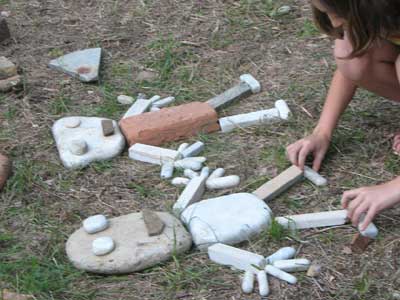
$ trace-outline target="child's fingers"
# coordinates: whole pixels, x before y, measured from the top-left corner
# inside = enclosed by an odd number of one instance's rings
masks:
[[[366,215],[360,227],[361,230],[365,230],[370,223],[374,218],[378,212],[376,208],[374,206],[370,206]]]
[[[287,148],[287,156],[289,160],[292,164],[297,166],[298,164],[298,153],[300,149],[301,146],[296,143],[295,144],[289,145]]]
[[[300,150],[298,157],[298,164],[299,168],[303,170],[304,168],[306,159],[309,153],[311,152],[309,146],[305,145],[304,144]]]
[[[355,211],[361,203],[363,199],[362,196],[359,195],[351,201],[348,205],[347,210],[347,215],[349,219],[353,220],[353,216]]]
[[[313,163],[313,167],[314,171],[318,172],[321,166],[324,156],[324,154],[322,152],[318,152],[317,154],[316,152]]]
[[[343,193],[341,201],[342,207],[346,209],[348,206],[350,201],[352,201],[359,193],[358,189],[356,189],[354,190],[346,191]]]

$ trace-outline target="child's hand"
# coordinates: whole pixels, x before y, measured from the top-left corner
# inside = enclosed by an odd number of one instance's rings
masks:
[[[344,192],[342,199],[342,207],[348,210],[348,216],[354,226],[358,225],[361,215],[366,213],[366,215],[360,229],[364,230],[374,218],[379,213],[383,210],[394,206],[400,202],[400,184],[399,178],[388,183],[380,185],[368,187],[364,187]]]
[[[313,169],[317,171],[319,170],[322,162],[330,144],[330,140],[327,136],[322,134],[314,133],[292,144],[287,147],[287,155],[290,161],[295,165],[303,169],[305,164],[306,159],[309,154],[312,153],[314,157],[313,165]]]

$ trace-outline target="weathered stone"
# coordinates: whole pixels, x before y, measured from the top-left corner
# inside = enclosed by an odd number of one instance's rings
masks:
[[[15,293],[10,291],[6,289],[4,289],[1,294],[2,297],[0,299],[5,300],[31,300],[35,299],[33,296],[24,294]]]
[[[322,269],[321,265],[317,264],[312,264],[309,268],[307,272],[307,276],[312,277],[318,277],[320,274],[322,270]]]
[[[75,140],[71,140],[69,144],[69,149],[70,153],[74,155],[79,156],[83,155],[88,152],[88,146],[85,140],[81,139],[73,139]]]
[[[133,104],[134,100],[133,97],[132,97],[125,95],[119,95],[117,98],[117,100],[120,104],[127,105]]]
[[[115,248],[115,244],[114,240],[110,237],[106,236],[107,237],[100,237],[96,239],[92,242],[92,253],[97,256],[103,256],[108,254],[112,252]]]
[[[107,219],[104,215],[95,215],[87,218],[83,221],[83,227],[86,232],[90,234],[92,234],[105,230],[109,225],[109,223]]]
[[[11,163],[9,159],[5,156],[1,154],[0,155],[0,191],[1,191],[5,184],[7,180],[11,173]]]
[[[0,80],[0,92],[7,92],[15,88],[16,88],[20,87],[22,82],[21,77],[22,76],[17,75],[16,76],[10,77],[6,79]]]
[[[102,120],[101,123],[102,128],[104,137],[105,136],[109,136],[114,134],[114,125],[112,120]]]
[[[17,75],[17,69],[16,65],[9,60],[5,57],[4,56],[0,56],[0,80],[9,78]]]
[[[5,19],[1,17],[0,18],[0,43],[9,39],[10,39],[11,35],[10,34],[9,28]]]
[[[138,82],[145,81],[152,81],[158,78],[158,74],[155,72],[144,70],[140,72],[139,72],[136,78],[137,83]]]
[[[161,219],[155,212],[145,209],[142,212],[143,219],[146,226],[147,231],[149,235],[150,236],[160,235],[165,227],[165,225]]]
[[[106,230],[96,234],[87,234],[82,228],[73,233],[68,240],[66,246],[66,250],[68,257],[76,268],[95,273],[106,274],[123,274],[142,270],[153,266],[159,263],[167,260],[174,254],[180,254],[190,249],[191,245],[191,238],[179,220],[167,213],[163,212],[156,212],[165,225],[164,231],[159,235],[151,237],[148,235],[146,227],[142,217],[142,213],[135,213],[115,218],[109,219],[110,225]],[[115,241],[116,247],[114,251],[105,256],[95,256],[92,252],[92,242],[97,238],[102,236],[109,236]]]
[[[130,146],[137,143],[153,145],[160,145],[166,142],[178,140],[196,135],[200,133],[207,133],[219,130],[217,113],[208,104],[199,102],[194,102],[184,105],[167,108],[154,112],[149,112],[127,118],[123,118],[120,122],[120,127]]]

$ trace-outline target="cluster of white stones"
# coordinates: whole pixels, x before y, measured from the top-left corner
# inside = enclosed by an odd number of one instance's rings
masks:
[[[109,221],[104,215],[100,215],[100,214],[89,217],[83,221],[83,229],[89,234],[93,234],[98,233],[105,230],[109,227]],[[104,237],[99,237],[93,240],[92,245],[92,253],[97,256],[101,256],[106,255],[112,252],[115,248],[115,242],[111,237],[107,236],[102,236]]]
[[[175,97],[170,96],[168,97],[162,98],[158,95],[155,95],[149,99],[146,99],[146,95],[139,93],[135,102],[132,97],[125,95],[118,95],[117,100],[120,104],[127,105],[132,105],[124,115],[123,118],[125,118],[141,114],[148,111],[153,112],[158,111],[162,108],[167,106],[171,104],[175,101]]]

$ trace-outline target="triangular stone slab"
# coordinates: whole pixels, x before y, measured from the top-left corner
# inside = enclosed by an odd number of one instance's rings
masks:
[[[90,49],[80,50],[65,55],[53,60],[49,62],[49,67],[66,73],[70,75],[78,78],[84,82],[90,82],[97,81],[98,79],[99,70],[101,58],[101,48],[92,48]]]

